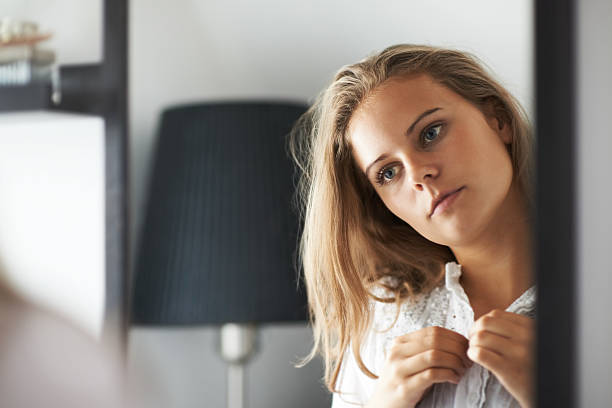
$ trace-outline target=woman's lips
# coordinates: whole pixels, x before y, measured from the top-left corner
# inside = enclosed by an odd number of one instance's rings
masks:
[[[453,203],[457,198],[461,192],[465,187],[461,187],[453,193],[449,194],[436,205],[431,215],[431,217],[438,214],[442,213],[444,211],[453,204]]]

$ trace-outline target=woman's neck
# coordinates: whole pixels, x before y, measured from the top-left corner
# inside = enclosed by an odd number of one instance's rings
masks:
[[[498,213],[496,219],[476,241],[467,246],[451,248],[458,262],[462,268],[460,282],[476,313],[481,315],[495,308],[504,310],[527,289],[533,285],[535,281],[532,269],[532,239],[527,207],[515,187]]]

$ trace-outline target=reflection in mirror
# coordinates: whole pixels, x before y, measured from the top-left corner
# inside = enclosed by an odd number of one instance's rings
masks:
[[[343,67],[312,107],[294,140],[293,149],[304,171],[300,187],[305,217],[300,252],[314,320],[315,348],[325,356],[325,382],[334,395],[333,408],[368,403],[378,406],[436,406],[473,405],[475,397],[499,406],[531,406],[536,286],[531,261],[532,135],[530,125],[518,102],[469,54],[455,50],[400,43],[357,63]]]
[[[491,384],[486,399],[511,405],[526,401],[529,394],[529,360],[520,365],[523,376],[508,378],[508,355],[494,368],[483,344],[491,322],[498,326],[493,342],[499,347],[507,330],[518,335],[505,350],[520,352],[528,348],[532,324],[533,283],[529,263],[529,239],[526,196],[529,148],[528,129],[533,105],[531,88],[532,40],[531,2],[444,1],[415,4],[389,2],[384,7],[359,3],[347,8],[343,1],[317,1],[299,5],[268,0],[256,4],[183,1],[172,3],[135,0],[130,3],[130,74],[132,225],[134,248],[138,248],[152,166],[151,159],[162,111],[171,106],[194,102],[253,99],[310,101],[311,105],[341,67],[375,54],[393,44],[424,44],[467,53],[419,60],[426,75],[394,79],[354,102],[340,135],[343,145],[336,158],[344,173],[335,211],[355,217],[342,224],[319,204],[306,217],[306,230],[320,234],[334,226],[346,228],[344,244],[335,235],[319,235],[322,252],[303,268],[313,290],[310,301],[321,300],[318,318],[319,339],[332,338],[328,362],[318,357],[298,370],[291,364],[311,351],[313,331],[307,323],[265,326],[260,333],[258,353],[246,373],[246,399],[254,406],[322,406],[377,397],[396,381],[384,359],[389,354],[433,356],[444,369],[436,373],[441,382],[432,387],[417,376],[410,396],[432,401],[439,397],[470,403],[481,395],[475,384],[478,378],[486,378],[481,387]],[[166,386],[151,389],[166,406],[189,406],[205,400],[210,405],[225,405],[225,366],[216,353],[217,332],[215,327],[180,328],[134,327],[130,337],[130,365],[133,375]],[[373,333],[364,318],[370,301],[374,307],[373,323],[384,330],[394,323],[396,303],[376,302],[365,294],[370,290],[384,298],[397,293],[403,306],[396,322],[387,333]],[[346,358],[362,336],[361,368],[358,359]],[[427,354],[424,339],[435,339],[440,353]],[[320,257],[339,247],[353,258]],[[432,201],[463,186],[432,212]],[[335,274],[317,275],[317,266],[334,265]],[[335,377],[335,389],[346,393],[329,393],[327,387]],[[384,278],[388,288],[373,285],[375,279]],[[427,368],[412,364],[406,369],[421,372]],[[445,329],[428,333],[431,325]],[[359,382],[367,385],[351,394]],[[398,337],[404,341],[395,346],[392,339]],[[327,385],[319,379],[327,371]],[[493,318],[483,318],[496,308]],[[369,378],[368,371],[381,379]]]

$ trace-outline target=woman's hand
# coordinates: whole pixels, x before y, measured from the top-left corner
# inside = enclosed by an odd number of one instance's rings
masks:
[[[509,393],[513,395],[523,408],[531,407],[533,398],[532,389],[533,351],[533,342],[534,320],[528,317],[514,313],[495,309],[480,317],[473,325],[469,331],[469,348],[467,352],[468,357],[492,372]]]
[[[398,407],[413,407],[419,402],[423,395],[434,383],[449,382],[457,384],[467,368],[473,364],[467,356],[468,340],[460,334],[448,329],[436,326],[432,326],[397,337],[389,351],[380,377],[373,395],[367,406],[368,408],[379,407],[391,408]]]

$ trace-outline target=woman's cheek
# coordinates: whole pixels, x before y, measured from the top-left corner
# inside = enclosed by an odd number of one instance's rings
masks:
[[[404,200],[391,199],[391,200],[384,201],[388,209],[395,215],[399,218],[411,225],[413,220],[411,219],[410,215],[407,210],[407,207]]]

